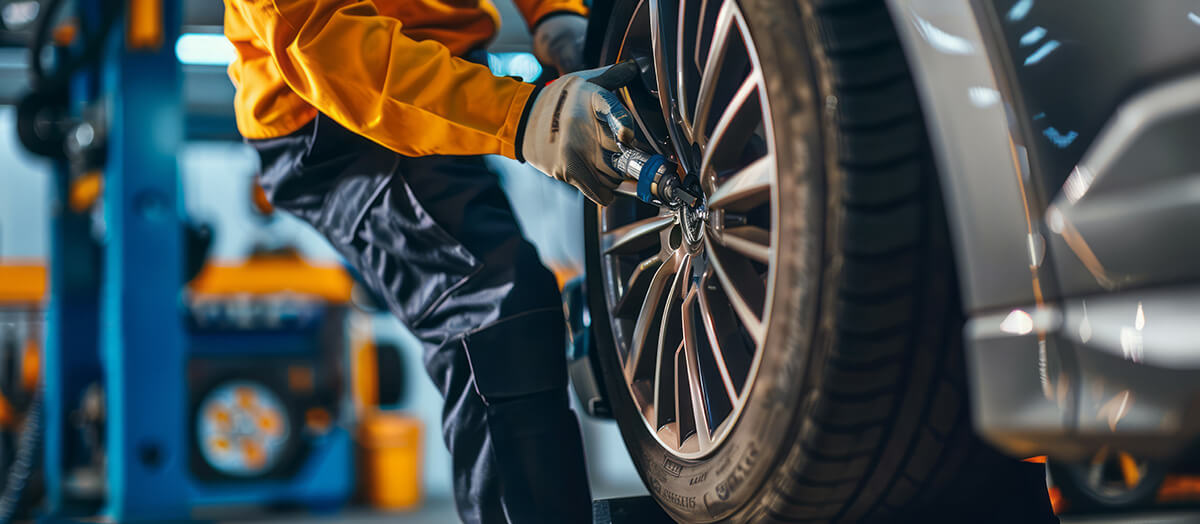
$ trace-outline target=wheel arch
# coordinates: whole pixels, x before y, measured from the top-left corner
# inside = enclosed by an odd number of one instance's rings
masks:
[[[1010,112],[1018,101],[1002,80],[1006,77],[1001,62],[993,53],[987,14],[970,0],[887,0],[917,87],[939,171],[963,295],[963,306],[969,316],[1010,307],[1025,307],[1036,303],[1040,296],[1038,275],[1043,265],[1045,245],[1036,199],[1029,182],[1030,170],[1019,122]]]
[[[1069,347],[1048,340],[1044,335],[1060,321],[1059,311],[1051,301],[1059,295],[1053,265],[1047,262],[1047,231],[1030,161],[1029,134],[1018,116],[1022,104],[1007,73],[1012,67],[999,49],[997,23],[992,12],[974,0],[886,0],[914,78],[938,169],[967,322],[964,332],[973,424],[980,435],[1010,454],[1029,456],[1041,447],[1024,437],[1036,433],[1041,440],[1066,438],[1074,421],[1078,385],[1069,383],[1058,396],[1044,393],[1059,387],[1048,369],[1073,368],[1074,354]],[[1012,315],[1029,320],[1029,329],[1012,329],[1006,323]]]

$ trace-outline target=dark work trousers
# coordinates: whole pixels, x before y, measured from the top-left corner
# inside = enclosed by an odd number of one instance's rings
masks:
[[[288,137],[250,141],[262,158],[261,184],[273,205],[313,224],[360,273],[368,284],[423,343],[426,369],[444,397],[443,434],[452,455],[456,506],[464,522],[590,523],[591,504],[578,421],[568,404],[565,356],[565,320],[555,277],[541,263],[533,246],[523,237],[506,196],[481,157],[405,157],[354,134],[323,114]]]

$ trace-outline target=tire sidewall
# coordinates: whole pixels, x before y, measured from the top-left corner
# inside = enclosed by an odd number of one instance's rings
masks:
[[[827,262],[822,257],[826,214],[817,95],[806,38],[796,38],[805,21],[798,4],[784,0],[737,0],[745,17],[765,81],[779,169],[775,208],[779,213],[774,233],[778,256],[765,345],[743,410],[730,433],[716,450],[702,460],[682,460],[664,449],[647,429],[630,396],[616,355],[612,330],[606,315],[593,315],[603,374],[613,410],[631,457],[646,486],[667,511],[681,521],[743,520],[754,511],[764,485],[790,453],[804,412],[808,409],[804,393],[825,351],[817,351],[815,362],[810,362],[810,348],[821,348],[828,337],[814,337],[822,275]],[[598,234],[599,214],[597,206],[587,203],[585,218],[589,297],[591,311],[606,311]],[[638,1],[618,1],[605,40],[601,63],[610,63]],[[779,202],[787,203],[786,214]]]

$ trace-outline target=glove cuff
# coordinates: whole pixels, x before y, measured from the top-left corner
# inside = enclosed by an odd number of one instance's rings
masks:
[[[523,145],[528,121],[533,107],[543,87],[544,86],[535,85],[528,98],[521,114],[514,140],[515,151],[514,152],[515,159],[522,163],[526,163],[523,151]]]

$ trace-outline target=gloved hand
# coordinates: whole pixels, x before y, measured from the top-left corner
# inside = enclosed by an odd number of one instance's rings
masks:
[[[560,76],[575,72],[583,68],[583,51],[587,27],[587,19],[583,16],[572,13],[559,13],[549,15],[538,22],[533,31],[533,51],[538,60],[544,64],[555,68]]]
[[[615,66],[583,71],[564,76],[546,86],[530,103],[517,146],[526,162],[554,178],[571,184],[596,203],[608,206],[614,199],[613,190],[622,182],[622,177],[611,164],[613,154],[619,152],[618,142],[631,145],[635,136],[633,118],[611,90],[626,84],[637,76],[637,66],[632,61]]]

